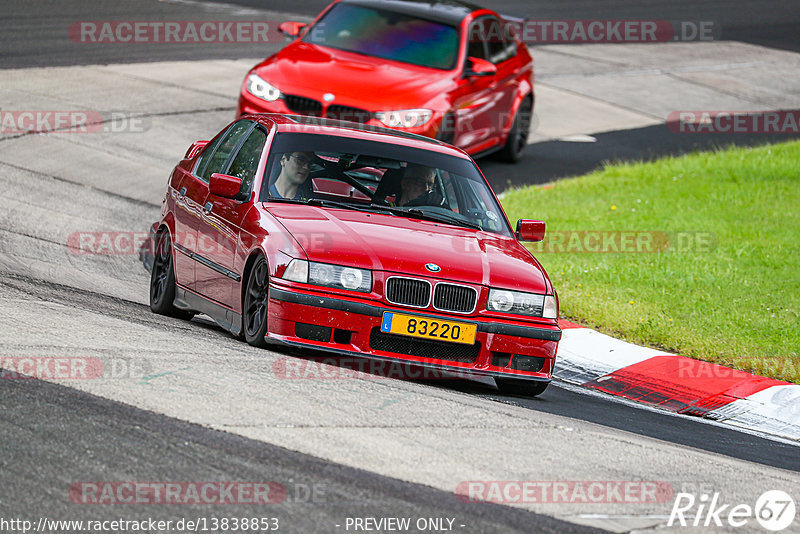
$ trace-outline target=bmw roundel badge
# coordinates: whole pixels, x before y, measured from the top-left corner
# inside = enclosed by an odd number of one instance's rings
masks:
[[[431,272],[435,273],[440,271],[441,267],[434,263],[426,263],[425,268]]]

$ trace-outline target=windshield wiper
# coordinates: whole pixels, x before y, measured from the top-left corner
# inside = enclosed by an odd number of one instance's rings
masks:
[[[381,208],[396,214],[417,219],[423,219],[428,220],[481,230],[483,229],[479,224],[468,221],[455,216],[448,215],[444,213],[433,213],[422,210],[418,208],[408,208],[384,206],[380,206]]]
[[[307,201],[306,204],[324,207],[334,207],[371,213],[375,213],[378,211],[385,211],[392,213],[382,206],[373,205],[365,206],[354,204],[350,204],[342,202],[316,198],[312,198]]]
[[[308,204],[308,200],[302,199],[287,198],[279,197],[275,197],[269,196],[265,202],[281,202],[285,203],[304,204]]]

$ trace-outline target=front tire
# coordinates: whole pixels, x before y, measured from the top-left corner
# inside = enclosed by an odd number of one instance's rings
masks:
[[[259,256],[252,265],[246,284],[243,302],[243,328],[245,340],[251,345],[262,348],[266,346],[267,316],[269,292],[269,279],[267,262],[263,256]]]
[[[496,378],[496,383],[501,392],[505,394],[530,397],[534,397],[542,394],[547,389],[549,382],[536,381],[520,379]]]
[[[521,104],[515,116],[505,144],[499,154],[500,159],[512,163],[518,162],[522,157],[526,148],[532,115],[532,99],[528,96]]]
[[[155,313],[187,320],[193,317],[193,313],[178,309],[174,305],[175,291],[175,277],[171,237],[169,231],[165,230],[158,234],[157,243],[154,251],[153,266],[151,273],[150,288],[150,309]]]

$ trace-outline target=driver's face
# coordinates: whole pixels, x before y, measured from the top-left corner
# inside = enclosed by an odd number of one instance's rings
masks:
[[[415,198],[424,194],[432,190],[435,182],[435,179],[433,173],[415,173],[409,176],[408,176],[403,179],[403,186],[408,192],[410,198]]]
[[[287,177],[296,184],[303,184],[308,177],[313,160],[314,153],[298,152],[285,155],[282,159],[283,171]]]

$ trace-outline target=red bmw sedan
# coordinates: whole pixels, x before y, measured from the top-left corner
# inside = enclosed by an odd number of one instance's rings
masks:
[[[544,222],[520,219],[514,230],[474,161],[461,150],[430,138],[384,128],[320,118],[263,114],[246,116],[229,125],[212,140],[195,142],[169,178],[160,218],[151,228],[150,303],[153,312],[187,318],[201,312],[252,345],[309,348],[338,355],[364,357],[464,375],[493,377],[502,390],[533,395],[541,394],[550,382],[560,336],[557,296],[543,267],[519,241],[538,241],[544,237]]]
[[[520,160],[526,145],[534,105],[533,62],[526,46],[515,37],[504,20],[495,12],[455,0],[436,2],[421,0],[339,0],[329,5],[310,25],[285,21],[280,30],[296,39],[282,50],[254,67],[244,79],[239,97],[238,114],[269,112],[298,114],[339,119],[394,128],[435,138],[457,146],[475,157],[498,151],[507,162]]]

